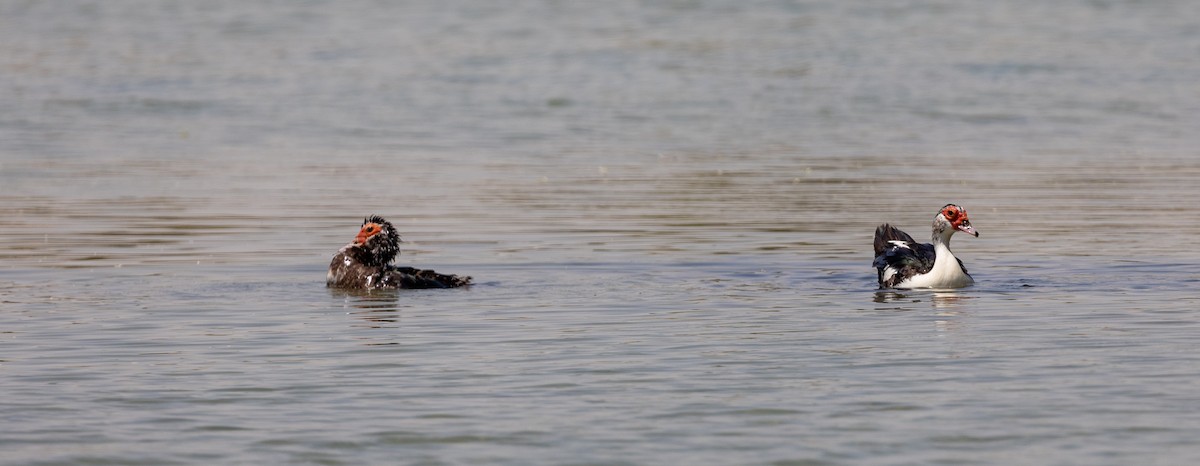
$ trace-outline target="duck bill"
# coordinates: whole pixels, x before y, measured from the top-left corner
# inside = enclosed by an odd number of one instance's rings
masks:
[[[960,224],[957,229],[973,236],[978,237],[979,233],[969,224]]]

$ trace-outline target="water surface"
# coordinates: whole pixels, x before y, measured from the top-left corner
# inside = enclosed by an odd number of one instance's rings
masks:
[[[1196,293],[1200,266],[1196,60],[1200,39],[1190,2],[1027,2],[873,5],[838,2],[704,2],[574,4],[550,2],[282,3],[8,2],[0,10],[0,342],[0,458],[11,464],[385,463],[428,464],[1185,464],[1200,461]],[[952,241],[979,284],[954,291],[877,291],[869,246],[875,225],[888,221],[923,239],[938,208],[949,201],[964,205],[982,236]],[[385,215],[403,232],[403,264],[476,277],[470,289],[351,293],[324,288],[325,267],[367,214]]]

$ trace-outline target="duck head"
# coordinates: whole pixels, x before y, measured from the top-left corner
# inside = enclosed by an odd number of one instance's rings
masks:
[[[935,218],[934,223],[934,228],[935,236],[943,236],[946,240],[956,231],[962,231],[978,238],[979,234],[971,224],[966,211],[958,205],[952,204],[946,204],[939,212]]]
[[[380,216],[376,215],[366,218],[352,244],[360,248],[366,252],[365,262],[369,265],[381,266],[390,263],[399,253],[400,236],[392,224]]]

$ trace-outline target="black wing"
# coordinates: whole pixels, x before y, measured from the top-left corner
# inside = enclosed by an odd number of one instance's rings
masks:
[[[382,287],[408,288],[412,289],[421,288],[447,288],[462,287],[471,283],[471,277],[463,277],[455,275],[440,274],[431,270],[425,270],[408,267],[398,267],[390,266],[382,278]]]
[[[908,234],[888,224],[883,224],[876,229],[874,240],[874,248],[875,256],[879,256],[887,249],[893,246],[888,241],[902,241],[906,243],[916,243],[916,241]]]
[[[889,288],[915,275],[927,273],[931,270],[935,261],[936,255],[933,245],[929,244],[916,243],[908,234],[885,223],[877,228],[874,241],[875,256],[873,264],[878,269],[878,280],[881,288]]]

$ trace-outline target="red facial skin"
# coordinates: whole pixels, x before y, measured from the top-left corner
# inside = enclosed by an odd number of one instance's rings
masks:
[[[951,224],[952,228],[962,231],[977,237],[980,236],[971,225],[965,209],[961,209],[956,206],[951,205],[944,208],[941,213]]]
[[[382,231],[382,226],[375,223],[367,223],[362,228],[355,238],[354,240],[354,244],[359,245],[363,244],[371,237]]]

